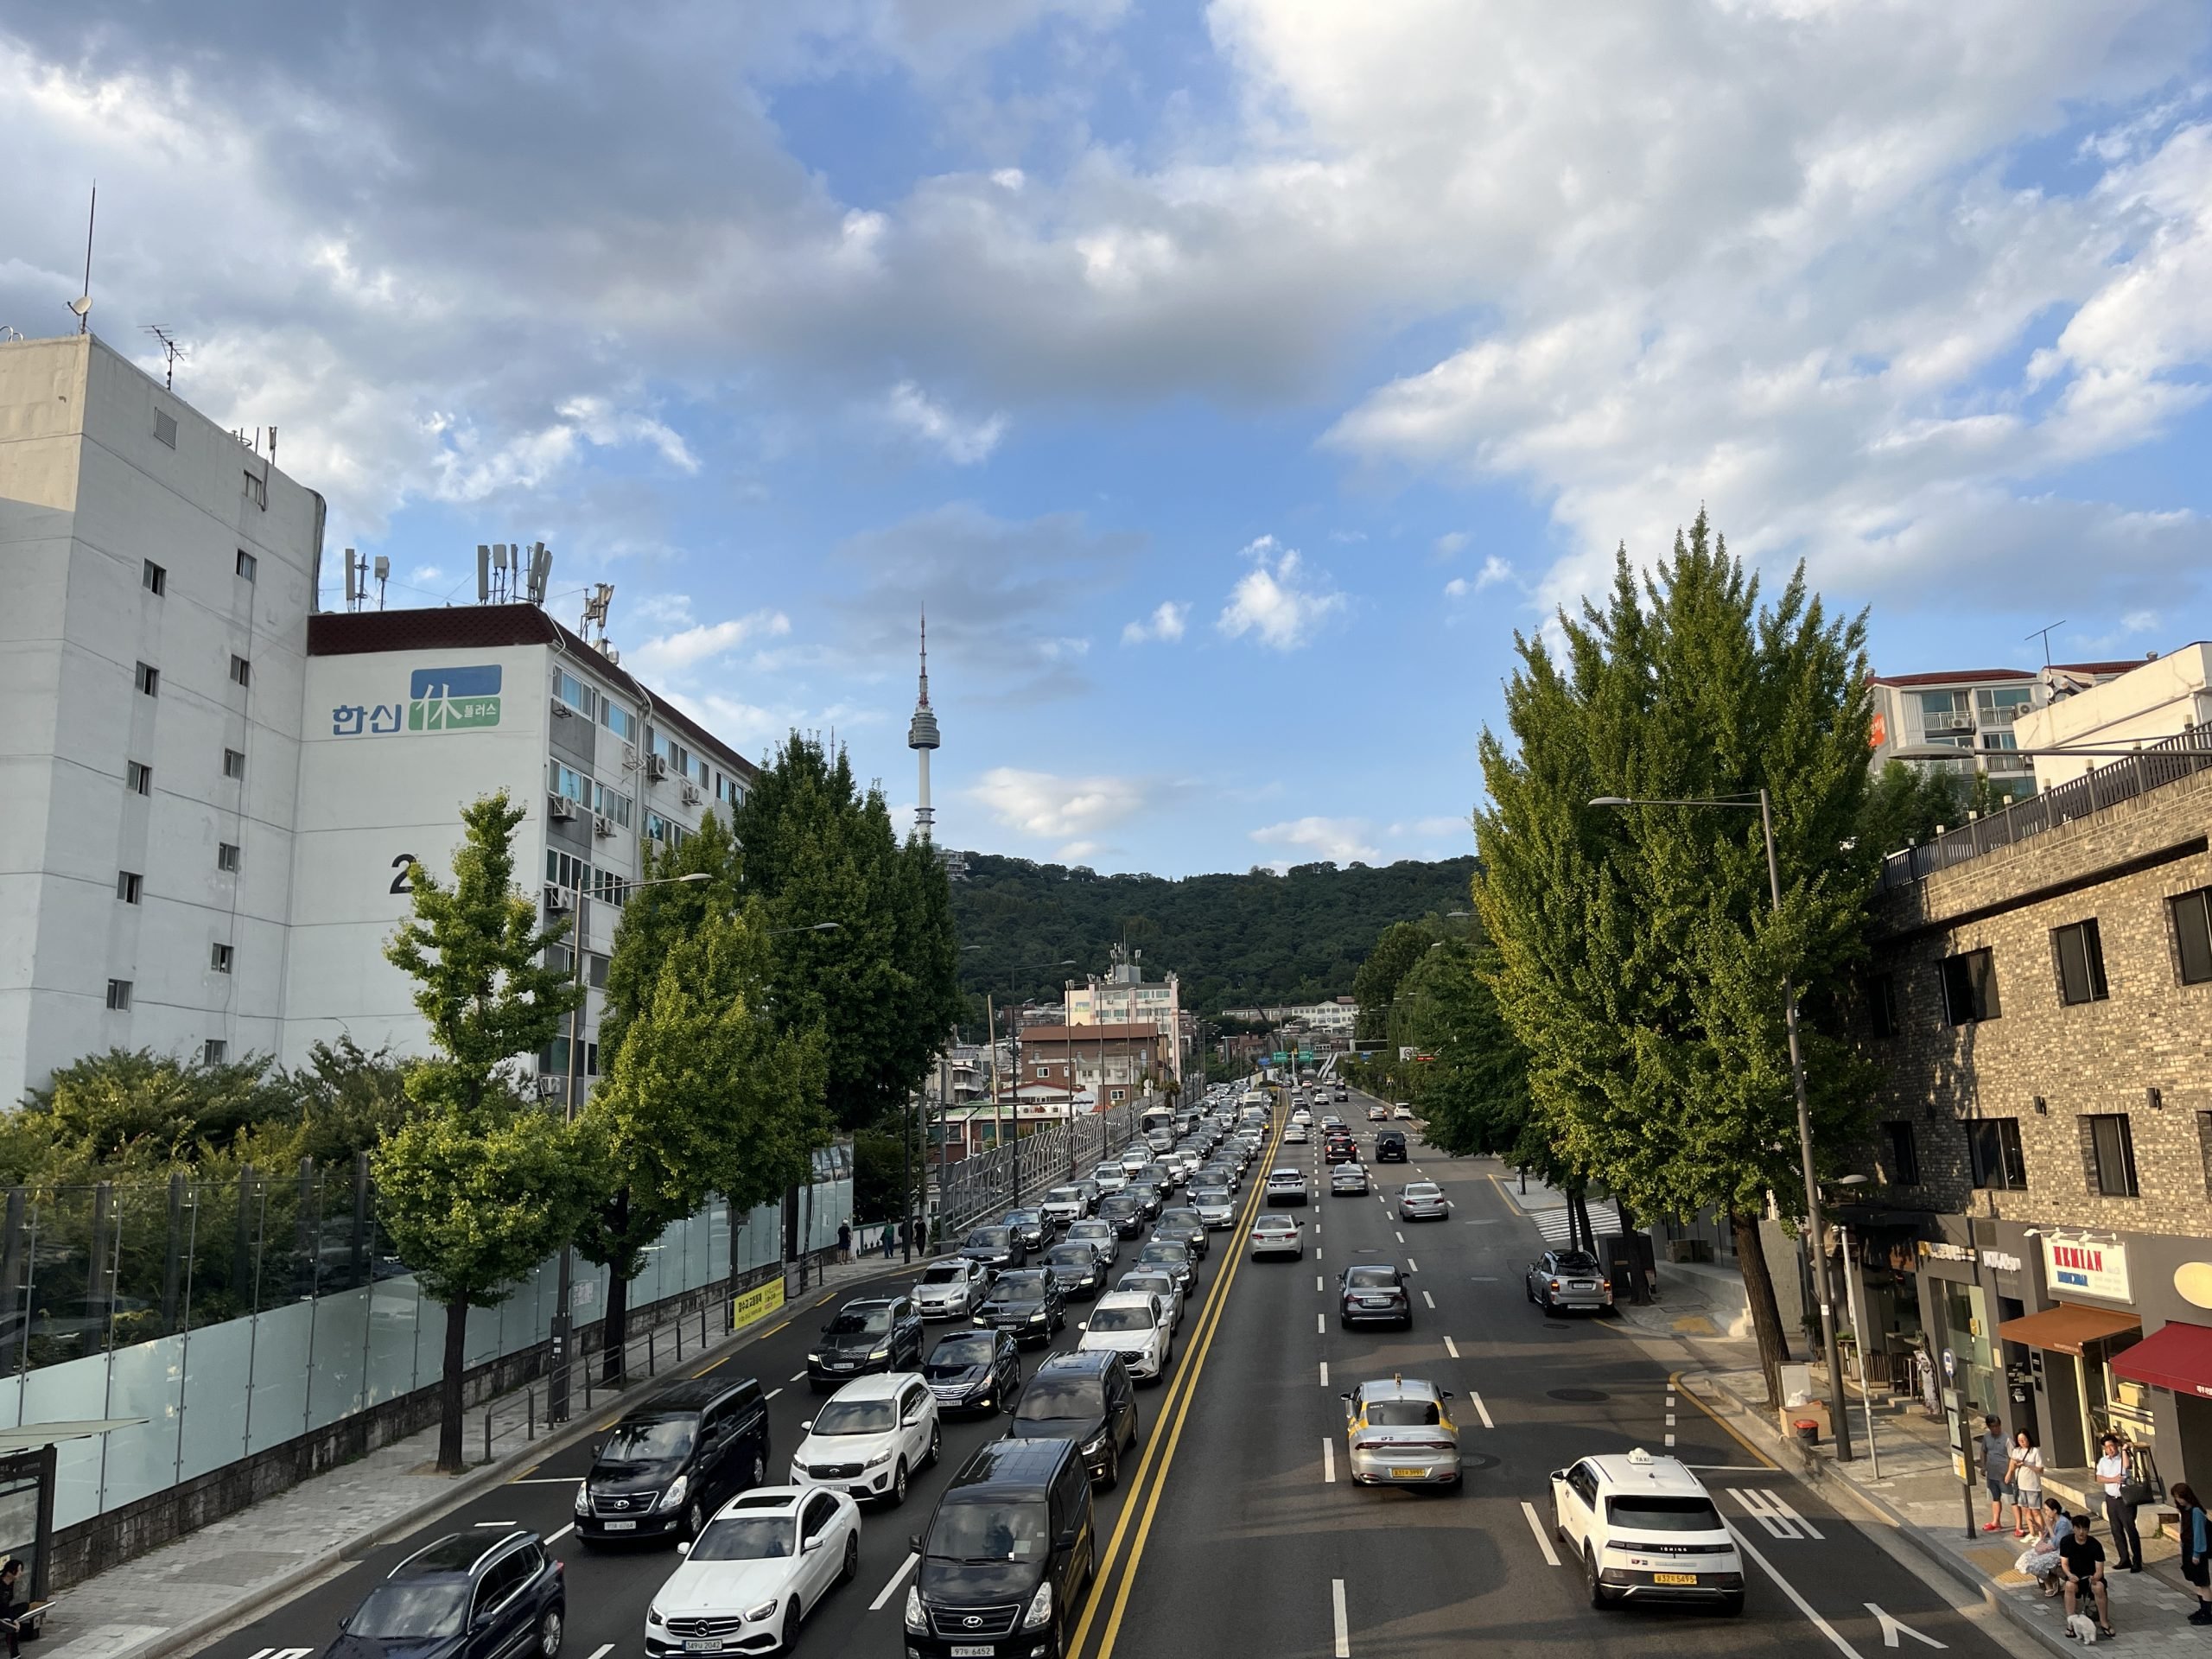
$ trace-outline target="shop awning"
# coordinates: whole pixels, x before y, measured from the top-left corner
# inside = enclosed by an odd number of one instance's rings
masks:
[[[2116,1376],[2172,1390],[2177,1394],[2212,1398],[2212,1328],[2185,1323],[2170,1323],[2112,1359],[2112,1368]]]
[[[2062,1302],[2053,1308],[1998,1324],[1996,1333],[2001,1339],[2080,1357],[2084,1344],[2139,1328],[2140,1318],[2135,1314]]]

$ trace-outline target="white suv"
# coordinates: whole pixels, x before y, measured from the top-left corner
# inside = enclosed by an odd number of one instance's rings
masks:
[[[1148,1292],[1116,1292],[1099,1298],[1084,1325],[1077,1351],[1120,1352],[1132,1380],[1156,1380],[1163,1376],[1172,1350],[1172,1319],[1160,1297]]]
[[[815,1418],[801,1425],[806,1435],[793,1452],[789,1483],[795,1487],[822,1487],[844,1492],[856,1500],[880,1500],[893,1507],[904,1501],[911,1473],[936,1462],[942,1446],[938,1402],[923,1378],[912,1373],[894,1372],[856,1379],[842,1388],[822,1406]]]
[[[1555,1535],[1580,1558],[1592,1606],[1607,1606],[1622,1600],[1681,1600],[1717,1605],[1725,1614],[1740,1615],[1745,1605],[1744,1566],[1736,1543],[1702,1484],[1676,1459],[1636,1448],[1624,1455],[1592,1456],[1550,1474]]]

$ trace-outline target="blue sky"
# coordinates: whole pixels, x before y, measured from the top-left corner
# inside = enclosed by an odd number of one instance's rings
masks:
[[[162,8],[85,0],[11,10],[0,29],[0,324],[54,333],[77,284],[85,184],[102,182],[96,326],[118,343],[160,320],[189,345],[177,390],[228,425],[281,425],[285,467],[332,500],[332,543],[391,556],[407,603],[469,597],[477,541],[543,539],[556,550],[555,608],[572,621],[585,583],[613,582],[613,635],[630,663],[752,753],[793,727],[836,735],[907,805],[915,611],[930,607],[940,838],[963,846],[1158,874],[1468,851],[1476,734],[1497,716],[1515,639],[1604,578],[1617,543],[1648,560],[1704,502],[1737,550],[1776,573],[1802,556],[1833,602],[1869,607],[1878,668],[2034,664],[2044,623],[2061,657],[2140,655],[2204,635],[2212,156],[2206,8],[2143,0],[2075,7],[1685,3],[1580,10],[1418,0],[1379,8],[1287,0],[817,0],[804,5],[368,5]]]

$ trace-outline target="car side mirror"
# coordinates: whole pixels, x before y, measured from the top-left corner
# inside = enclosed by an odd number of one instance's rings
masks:
[[[924,1541],[920,1535],[909,1535],[907,1541],[911,1553],[918,1555],[922,1552]]]
[[[679,1556],[688,1556],[692,1548],[691,1543],[688,1541],[679,1540],[676,1545],[676,1550]]]
[[[1567,1478],[1567,1471],[1563,1470],[1554,1470],[1548,1478],[1552,1481],[1556,1482],[1564,1482]]]
[[[802,1433],[811,1433],[814,1420],[804,1420],[800,1426]]]
[[[1087,1320],[1078,1321],[1078,1330],[1086,1331],[1089,1329],[1089,1325]]]
[[[812,1553],[820,1549],[823,1546],[824,1541],[821,1535],[812,1535],[806,1537],[802,1543],[802,1554]]]

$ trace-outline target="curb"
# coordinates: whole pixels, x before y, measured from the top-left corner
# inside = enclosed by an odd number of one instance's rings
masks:
[[[1716,1374],[1707,1370],[1701,1379],[1717,1396],[1726,1400],[1775,1451],[1784,1463],[1809,1483],[1833,1494],[1846,1494],[1884,1521],[1923,1559],[1943,1568],[1948,1576],[2019,1630],[2042,1642],[2059,1639],[1988,1579],[1927,1535],[1925,1529],[1903,1515],[1880,1495],[1866,1490],[1836,1471],[1827,1460],[1814,1455],[1768,1425],[1764,1414]]]
[[[102,1659],[163,1659],[194,1649],[293,1598],[325,1575],[462,1505],[503,1482],[516,1466],[564,1451],[589,1435],[603,1408],[596,1402],[588,1413],[578,1413],[569,1422],[461,1475],[448,1486],[406,1511],[355,1535],[258,1588],[245,1592],[231,1605],[105,1656]],[[700,1358],[718,1362],[787,1323],[766,1317],[697,1352]],[[652,1378],[602,1399],[610,1406],[624,1406],[665,1384],[664,1378]],[[858,1284],[899,1271],[907,1264],[893,1262],[887,1268],[841,1279],[839,1284]],[[776,1312],[781,1313],[823,1289],[818,1281]]]

